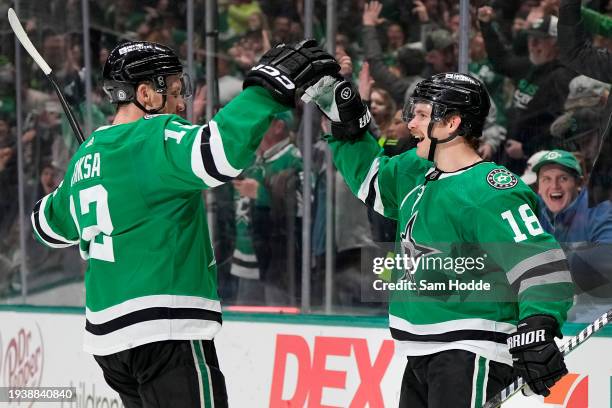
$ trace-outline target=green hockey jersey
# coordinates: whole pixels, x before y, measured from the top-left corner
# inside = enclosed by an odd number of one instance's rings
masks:
[[[512,364],[506,343],[507,335],[515,330],[518,320],[536,314],[553,315],[561,326],[572,303],[573,287],[564,254],[554,238],[543,230],[535,214],[536,195],[514,175],[503,167],[490,162],[480,162],[452,173],[444,172],[434,167],[432,163],[417,156],[415,149],[391,158],[383,156],[374,138],[367,134],[353,144],[329,139],[335,162],[354,194],[379,213],[398,221],[397,264],[391,286],[377,281],[374,288],[388,291],[390,296],[389,321],[392,336],[407,355],[427,355],[450,349],[463,349],[506,364]]]
[[[256,255],[251,216],[253,206],[270,208],[271,200],[266,184],[266,180],[270,180],[274,175],[291,168],[301,173],[302,167],[302,161],[300,152],[290,139],[286,138],[273,146],[262,154],[257,156],[254,164],[245,170],[243,174],[244,178],[251,178],[257,180],[259,184],[256,200],[239,195],[238,191],[234,191],[235,209],[235,227],[236,233],[235,246],[232,259],[231,274],[246,279],[261,279],[261,273]],[[298,197],[301,192],[297,191]]]
[[[250,87],[237,96],[206,125],[193,125],[176,115],[151,115],[130,123],[99,128],[82,144],[70,162],[64,179],[57,189],[37,203],[32,214],[32,221],[36,237],[46,245],[59,248],[78,244],[82,257],[89,261],[85,277],[86,294],[86,326],[84,349],[91,354],[106,355],[147,343],[170,339],[212,339],[219,329],[222,321],[218,295],[216,266],[200,190],[217,186],[237,176],[253,161],[254,153],[275,114],[288,109],[275,101],[267,91],[259,87]]]

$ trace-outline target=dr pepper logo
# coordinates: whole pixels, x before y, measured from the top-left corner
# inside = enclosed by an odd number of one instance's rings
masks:
[[[36,387],[40,386],[42,377],[44,357],[44,351],[42,333],[38,324],[34,323],[26,326],[22,326],[17,332],[9,333],[9,337],[2,336],[0,339],[0,349],[2,353],[0,356],[0,386],[9,387]]]

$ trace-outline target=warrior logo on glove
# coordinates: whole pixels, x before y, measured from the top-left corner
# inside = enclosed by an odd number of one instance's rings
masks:
[[[554,317],[547,315],[533,315],[520,321],[517,327],[517,331],[509,336],[507,342],[513,361],[515,372],[525,380],[532,392],[545,396],[549,395],[551,387],[568,372],[564,362],[563,356],[556,344],[554,338],[556,337],[563,338],[558,323]]]
[[[364,115],[360,118],[359,119],[359,128],[361,129],[365,128],[370,124],[371,120],[371,114],[368,108],[366,106],[366,111]]]
[[[526,346],[538,342],[545,342],[545,330],[542,329],[525,333],[518,333],[515,335],[511,336],[507,339],[507,343],[509,348],[514,348],[522,346]]]
[[[341,91],[341,95],[340,95],[342,99],[347,100],[352,96],[352,92],[350,87],[347,87]]]
[[[359,94],[351,82],[331,76],[326,76],[313,85],[306,89],[302,99],[306,104],[311,101],[315,102],[320,111],[331,121],[331,128],[333,137],[342,140],[346,140],[353,141],[359,139],[366,131],[371,121],[371,115],[368,108],[359,97]]]

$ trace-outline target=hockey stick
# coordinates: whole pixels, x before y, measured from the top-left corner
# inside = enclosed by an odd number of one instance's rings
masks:
[[[590,324],[577,335],[569,340],[562,346],[561,351],[564,357],[568,355],[572,351],[587,340],[591,336],[602,328],[612,320],[612,310],[610,310]],[[484,404],[481,408],[497,408],[513,395],[522,389],[526,384],[522,378],[518,377],[514,382],[507,387],[503,389],[500,393],[493,397]]]
[[[9,8],[8,13],[8,17],[9,23],[15,35],[19,41],[38,66],[39,66],[47,78],[51,83],[67,116],[70,125],[80,145],[85,140],[84,136],[75,116],[64,97],[58,85],[51,68],[42,57],[31,42],[21,24],[16,14],[12,8]]]

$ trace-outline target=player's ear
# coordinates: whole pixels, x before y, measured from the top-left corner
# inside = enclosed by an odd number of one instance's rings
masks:
[[[443,123],[448,129],[451,133],[456,131],[458,130],[461,123],[461,118],[458,114],[453,114],[446,117]]]
[[[147,83],[143,82],[138,85],[136,89],[136,98],[143,106],[147,107],[152,105],[152,97],[153,91]]]
[[[451,118],[451,131],[453,132],[457,131],[460,127],[462,119],[461,118],[459,115],[453,115]]]

